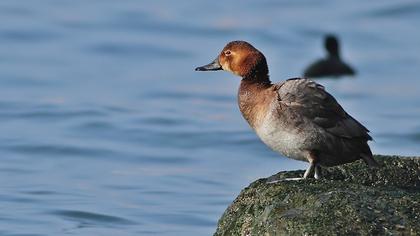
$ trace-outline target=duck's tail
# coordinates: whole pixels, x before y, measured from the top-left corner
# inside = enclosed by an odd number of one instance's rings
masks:
[[[378,162],[374,159],[372,155],[368,155],[363,153],[360,155],[364,162],[370,167],[375,168],[379,168],[380,166]]]

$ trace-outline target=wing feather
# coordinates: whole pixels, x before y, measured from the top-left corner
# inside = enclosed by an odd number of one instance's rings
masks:
[[[371,136],[368,134],[369,130],[351,116],[343,109],[332,95],[328,93],[322,85],[307,79],[295,78],[276,85],[275,88],[277,90],[279,102],[293,109],[298,114],[311,121],[328,132],[336,136],[344,138],[361,138],[367,140],[372,140]]]

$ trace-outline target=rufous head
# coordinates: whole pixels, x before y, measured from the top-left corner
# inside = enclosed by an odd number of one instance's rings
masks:
[[[264,55],[250,44],[244,41],[232,41],[226,45],[220,53],[218,57],[212,62],[204,66],[198,67],[194,70],[199,71],[209,71],[222,70],[229,71],[245,79],[254,80],[263,80],[268,79],[268,69],[266,59]]]

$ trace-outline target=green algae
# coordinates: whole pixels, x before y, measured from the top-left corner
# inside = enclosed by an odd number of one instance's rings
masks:
[[[292,177],[299,177],[303,175],[303,171],[297,171],[281,172],[266,179],[259,179],[243,190],[225,212],[219,221],[215,235],[373,235],[420,235],[420,158],[409,158],[393,156],[374,156],[381,165],[380,169],[370,169],[362,162],[356,162],[323,170],[324,179],[320,180],[311,179],[298,181],[281,181],[274,183],[267,182]]]

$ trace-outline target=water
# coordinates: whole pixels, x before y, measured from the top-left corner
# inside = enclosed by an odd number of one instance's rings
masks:
[[[420,151],[420,54],[420,32],[417,24],[420,19],[420,5],[419,1],[339,2],[329,0],[309,1],[243,1],[239,4],[232,1],[113,1],[109,0],[25,1],[2,0],[0,8],[0,235],[208,235],[214,232],[218,218],[241,189],[257,178],[269,176],[279,171],[305,168],[306,164],[281,157],[264,146],[241,117],[236,104],[236,95],[239,79],[227,72],[199,73],[192,70],[197,66],[210,62],[228,41],[240,39],[249,41],[266,54],[272,80],[277,81],[300,75],[306,65],[323,55],[322,36],[332,31],[342,38],[344,58],[360,72],[356,78],[321,81],[348,111],[370,129],[376,141],[371,143],[374,153],[385,154],[419,155]]]

